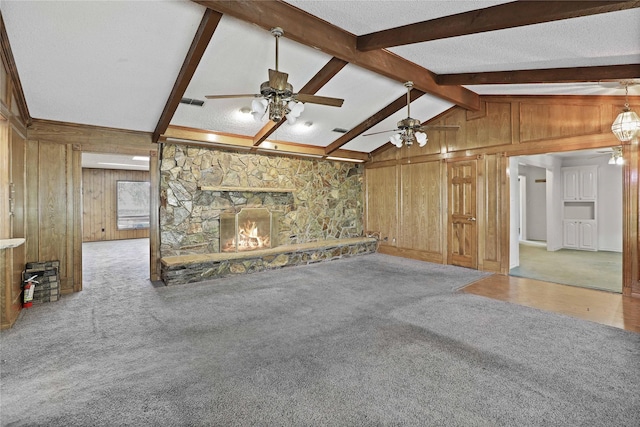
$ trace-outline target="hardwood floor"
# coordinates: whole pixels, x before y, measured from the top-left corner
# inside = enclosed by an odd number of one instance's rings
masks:
[[[635,332],[640,333],[640,299],[609,292],[552,283],[512,276],[493,275],[471,284],[461,290],[465,292],[539,309],[563,314]]]

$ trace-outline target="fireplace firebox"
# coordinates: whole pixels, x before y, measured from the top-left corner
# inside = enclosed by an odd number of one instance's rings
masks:
[[[244,208],[236,213],[222,213],[220,216],[220,252],[235,252],[248,251],[271,248],[278,245],[277,239],[278,233],[278,213],[270,211],[268,208]]]

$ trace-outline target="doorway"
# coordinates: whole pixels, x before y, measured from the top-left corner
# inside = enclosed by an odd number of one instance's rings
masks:
[[[108,259],[103,254],[113,252],[112,258],[119,254],[127,254],[145,267],[146,277],[150,277],[149,261],[150,257],[150,235],[149,220],[126,221],[122,218],[133,219],[131,200],[136,201],[136,207],[145,200],[148,205],[150,196],[148,186],[126,184],[146,184],[150,183],[149,157],[141,156],[83,152],[82,157],[82,249],[83,281],[90,282],[91,278],[104,273],[103,260]],[[117,267],[112,266],[105,271],[111,271]]]
[[[619,165],[609,164],[610,155],[607,150],[600,149],[529,156],[512,157],[510,161],[511,179],[511,221],[520,227],[512,226],[510,234],[510,275],[619,293],[622,289],[622,169]],[[588,202],[566,202],[563,185],[563,171],[588,167],[597,167],[598,175],[596,197]],[[584,250],[573,247],[567,241],[566,231],[570,226],[580,225],[580,221],[567,221],[567,212],[573,209],[589,209],[594,212],[585,214],[579,210],[580,215],[593,215],[593,220],[585,220],[584,240],[595,239],[595,246]]]

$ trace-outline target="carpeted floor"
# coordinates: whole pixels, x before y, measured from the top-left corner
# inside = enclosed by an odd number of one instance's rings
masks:
[[[111,242],[84,244],[85,291],[23,311],[14,328],[0,333],[0,419],[3,426],[138,426],[380,426],[395,425],[488,426],[547,426],[551,425],[640,426],[640,334],[455,291],[465,285],[486,275],[477,271],[375,254],[330,262],[176,287],[154,287],[148,280],[148,240],[119,242],[116,250]]]
[[[557,283],[621,293],[622,289],[622,256],[621,252],[597,251],[587,251],[564,249],[556,251],[547,251],[545,243],[521,242],[519,246],[520,254],[520,265],[510,270],[510,275]]]

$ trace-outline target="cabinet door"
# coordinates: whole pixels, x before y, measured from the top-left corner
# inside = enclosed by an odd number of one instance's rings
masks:
[[[595,221],[582,221],[578,223],[579,231],[579,248],[587,250],[597,250],[597,227]]]
[[[563,223],[563,246],[567,248],[578,248],[579,244],[578,223],[577,221],[568,221],[564,220]]]
[[[595,200],[597,193],[597,167],[588,167],[580,169],[579,178],[580,191],[579,196],[580,200]]]
[[[564,169],[563,172],[563,200],[578,200],[579,194],[579,186],[578,182],[579,176],[578,169]]]

